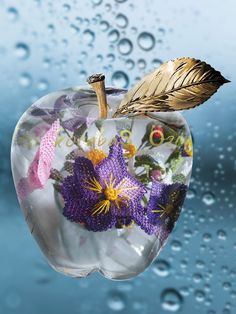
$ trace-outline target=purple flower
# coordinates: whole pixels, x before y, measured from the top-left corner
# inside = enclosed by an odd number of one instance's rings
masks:
[[[183,204],[187,190],[187,186],[183,184],[177,183],[171,184],[169,185],[153,180],[151,193],[149,202],[147,208],[147,221],[143,228],[147,233],[156,235],[162,243],[166,240],[173,228],[175,223],[179,216],[181,208]]]
[[[90,160],[84,157],[79,157],[75,160],[74,167],[74,174],[66,178],[63,183],[61,192],[65,202],[64,213],[65,217],[74,222],[78,222],[83,223],[88,230],[95,231],[104,231],[118,225],[129,225],[134,220],[137,224],[139,220],[139,215],[144,214],[144,210],[141,205],[141,200],[146,190],[143,184],[130,175],[126,166],[122,151],[121,139],[117,136],[115,143],[110,146],[110,151],[108,157],[102,160],[95,168]]]
[[[85,129],[93,123],[95,119],[88,116],[90,110],[91,110],[89,106],[85,106],[82,102],[78,105],[75,104],[75,100],[66,95],[62,95],[56,99],[53,109],[41,108],[34,106],[31,111],[31,115],[36,116],[40,116],[46,123],[51,124],[57,119],[61,119],[61,125],[66,129],[73,132],[80,128]],[[64,120],[61,116],[64,113],[69,113],[70,117]]]

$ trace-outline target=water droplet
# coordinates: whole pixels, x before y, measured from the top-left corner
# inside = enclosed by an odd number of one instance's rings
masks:
[[[99,53],[96,57],[97,60],[95,60],[99,62],[99,63],[103,61],[103,56],[100,54]]]
[[[224,282],[222,285],[224,290],[226,290],[226,291],[231,289],[232,286],[230,282]]]
[[[109,41],[113,43],[114,42],[118,41],[120,36],[119,31],[118,31],[114,29],[115,30],[111,30],[108,34],[108,37]]]
[[[47,27],[48,30],[50,34],[53,34],[55,31],[55,26],[53,24],[49,24]]]
[[[114,62],[115,60],[115,55],[111,53],[107,55],[107,58],[109,62]]]
[[[125,72],[119,71],[117,71],[113,73],[111,80],[112,80],[112,84],[116,87],[121,88],[127,88],[129,83],[129,79],[127,75],[127,74],[123,73]]]
[[[95,39],[95,35],[94,32],[90,31],[92,30],[86,29],[83,33],[83,38],[86,43],[89,44],[93,43],[94,39]]]
[[[86,79],[87,75],[87,72],[85,70],[81,70],[79,73],[79,75],[82,81]]]
[[[41,285],[48,284],[53,278],[55,274],[54,274],[53,270],[50,269],[45,261],[40,260],[36,262],[35,263],[35,279],[36,283]]]
[[[155,58],[157,59],[153,59],[152,61],[152,65],[156,68],[163,64],[162,60]]]
[[[128,19],[125,15],[121,14],[118,14],[116,17],[116,25],[121,28],[126,28],[128,25]]]
[[[27,59],[30,55],[30,49],[28,45],[24,43],[17,43],[15,47],[15,54],[18,58],[23,60]]]
[[[200,283],[202,280],[202,275],[198,273],[195,273],[193,276],[193,281],[196,283]]]
[[[153,269],[154,273],[161,277],[165,277],[169,275],[170,271],[170,265],[167,261],[163,260],[157,260],[153,265]]]
[[[46,69],[50,68],[51,64],[51,59],[47,58],[46,57],[43,61],[43,67]]]
[[[195,294],[195,297],[196,301],[201,302],[203,302],[205,298],[205,293],[201,290],[196,290],[194,296]]]
[[[95,5],[101,5],[103,1],[104,0],[92,0],[92,3]]]
[[[71,23],[70,28],[73,34],[78,34],[80,32],[80,28],[77,26],[73,24],[72,25]]]
[[[210,192],[206,192],[206,194],[205,192],[202,198],[203,203],[204,203],[208,206],[213,205],[215,202],[215,196],[214,194]]]
[[[203,237],[204,242],[209,242],[212,238],[211,234],[209,233],[205,233],[204,232]]]
[[[133,287],[133,286],[132,282],[124,282],[120,283],[117,287],[118,290],[123,292],[127,292],[132,291]]]
[[[175,240],[173,241],[172,241],[171,245],[171,249],[174,251],[180,251],[182,247],[182,245],[180,241]]]
[[[21,302],[21,298],[20,295],[16,292],[11,292],[6,296],[5,303],[6,301],[6,306],[11,309],[16,309],[20,307],[22,300]]]
[[[163,309],[170,312],[176,312],[180,310],[181,306],[182,306],[183,300],[182,296],[174,289],[165,289],[161,295],[161,304]]]
[[[192,189],[189,189],[186,196],[187,199],[192,199],[196,196],[196,192]]]
[[[127,69],[129,69],[130,70],[134,68],[135,64],[133,60],[131,59],[127,59],[125,64],[126,64]]]
[[[118,44],[118,49],[121,54],[126,55],[130,54],[132,52],[133,48],[132,42],[128,39],[126,38],[124,38],[120,40]]]
[[[180,292],[182,296],[188,296],[190,294],[190,290],[189,287],[183,286],[185,287],[181,287],[180,290]]]
[[[200,269],[203,269],[205,267],[205,263],[201,260],[197,260],[196,263],[196,267]]]
[[[221,229],[217,231],[217,235],[218,239],[222,240],[226,240],[227,236],[227,233],[222,229]]]
[[[63,4],[63,10],[64,8],[65,12],[69,12],[71,10],[71,6],[68,4]]]
[[[154,36],[150,33],[146,32],[142,32],[138,37],[138,43],[141,49],[146,50],[144,51],[148,51],[154,48],[155,44],[155,40]]]
[[[141,69],[145,69],[146,67],[146,61],[143,59],[139,59],[137,63],[140,70]]]
[[[17,9],[13,7],[9,7],[11,8],[8,8],[7,12],[8,18],[10,21],[15,21],[19,18],[19,14]]]
[[[48,81],[44,79],[42,79],[38,82],[37,86],[38,90],[43,91],[48,89],[49,85]]]
[[[109,29],[110,25],[107,21],[101,21],[100,24],[100,29],[105,32],[106,31]]]
[[[142,313],[145,313],[147,305],[140,301],[134,301],[132,305],[133,309],[136,311],[138,311]]]
[[[165,34],[165,29],[164,28],[160,28],[158,29],[158,33],[160,36],[164,36]]]
[[[29,87],[32,83],[32,79],[30,75],[27,73],[22,73],[19,78],[19,82],[20,86],[24,87],[25,88]]]
[[[125,309],[126,303],[125,297],[123,293],[115,291],[114,291],[108,296],[108,300],[107,303],[109,308],[115,311],[121,311]]]

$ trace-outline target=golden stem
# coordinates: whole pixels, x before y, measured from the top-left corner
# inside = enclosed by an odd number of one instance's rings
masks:
[[[99,117],[102,119],[106,119],[107,117],[107,109],[108,107],[106,98],[105,85],[105,76],[102,74],[94,74],[89,77],[88,77],[87,81],[91,86],[95,92],[97,96],[98,100],[99,110]]]

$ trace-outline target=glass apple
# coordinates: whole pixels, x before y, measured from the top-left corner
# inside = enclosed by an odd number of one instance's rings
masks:
[[[15,129],[12,145],[12,170],[19,201],[29,228],[51,266],[64,274],[76,277],[85,277],[96,270],[109,279],[126,279],[134,277],[146,269],[157,256],[169,236],[180,213],[190,179],[192,166],[192,141],[188,126],[182,115],[177,112],[152,114],[152,118],[127,116],[112,118],[114,111],[123,98],[126,90],[106,87],[106,94],[109,107],[107,119],[100,119],[96,94],[88,87],[77,87],[49,94],[35,102],[22,116]]]

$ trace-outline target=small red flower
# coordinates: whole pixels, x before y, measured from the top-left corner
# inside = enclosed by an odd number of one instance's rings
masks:
[[[160,139],[164,132],[164,129],[160,126],[155,126],[153,129],[154,133],[153,131],[153,138],[156,139]]]

